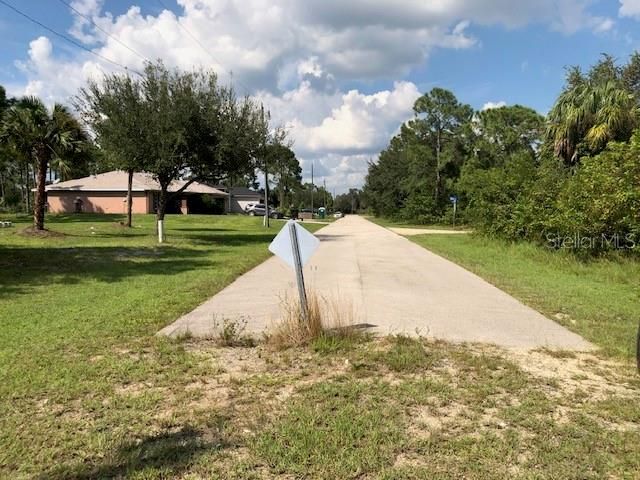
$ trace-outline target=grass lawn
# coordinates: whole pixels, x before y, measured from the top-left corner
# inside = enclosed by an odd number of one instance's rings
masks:
[[[463,266],[551,318],[596,344],[608,355],[624,359],[635,358],[635,344],[640,314],[640,262],[623,258],[600,259],[588,261],[581,261],[571,254],[551,251],[543,247],[525,243],[513,244],[472,235],[422,235],[411,237],[412,241]]]
[[[150,382],[177,388],[215,367],[199,363],[180,346],[154,336],[155,332],[221,289],[239,275],[269,257],[267,245],[281,226],[275,221],[268,232],[261,225],[262,218],[194,216],[169,216],[166,221],[168,242],[160,247],[156,242],[153,216],[135,216],[133,230],[120,227],[121,216],[100,215],[48,216],[46,227],[65,236],[45,238],[24,237],[18,233],[31,221],[26,217],[15,218],[15,228],[0,229],[0,403],[0,472],[29,475],[62,464],[83,462],[102,454],[112,446],[132,439],[155,434],[148,421],[165,394],[113,398],[114,391]],[[184,392],[177,391],[175,401],[179,402]],[[313,231],[321,225],[308,225]]]

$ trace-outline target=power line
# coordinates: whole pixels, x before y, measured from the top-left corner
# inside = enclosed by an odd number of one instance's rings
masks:
[[[128,45],[123,42],[118,38],[114,36],[105,30],[101,27],[90,17],[82,13],[72,6],[71,4],[64,0],[59,0],[59,2],[65,5],[77,14],[89,22],[95,27],[109,37],[145,61],[149,61],[149,59],[144,56]]]
[[[71,38],[51,28],[18,9],[4,0],[0,0],[0,4],[4,5],[18,14],[53,34],[61,38],[75,46],[99,58],[128,72],[130,71],[142,77],[142,73],[130,68],[94,51],[87,47],[77,42]]]
[[[178,26],[195,42],[199,45],[202,50],[210,56],[212,60],[218,64],[230,77],[232,80],[233,76],[232,71],[225,69],[222,63],[199,41],[197,37],[188,30],[178,19]],[[246,94],[249,95],[250,93],[250,89],[238,79],[237,80],[238,84],[245,89]],[[164,2],[163,0],[155,0],[166,10],[171,11]]]

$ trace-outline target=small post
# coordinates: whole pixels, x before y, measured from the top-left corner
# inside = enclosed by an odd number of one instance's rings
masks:
[[[453,227],[455,228],[456,217],[457,207],[457,203],[458,199],[457,195],[451,195],[450,194],[449,199],[453,205]]]
[[[158,237],[158,241],[159,243],[163,243],[164,241],[164,237],[163,220],[158,220],[157,223]]]
[[[291,220],[288,222],[291,241],[296,274],[297,283],[299,294],[302,313],[302,319],[306,322],[308,322],[308,306],[305,286],[304,281],[303,270],[299,246],[295,221]]]
[[[456,215],[457,205],[457,201],[456,199],[453,203],[453,226],[455,229],[456,221]]]

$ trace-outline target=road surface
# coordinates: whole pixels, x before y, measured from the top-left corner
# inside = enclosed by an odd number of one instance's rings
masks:
[[[353,311],[356,323],[366,325],[376,334],[400,334],[417,335],[457,342],[485,342],[507,347],[587,350],[593,348],[591,344],[465,269],[417,245],[397,234],[358,216],[348,216],[321,229],[315,235],[321,239],[321,245],[305,269],[308,290],[313,291]],[[211,336],[222,319],[244,319],[247,323],[247,332],[259,334],[272,328],[279,318],[282,298],[296,295],[294,272],[278,258],[272,257],[244,275],[206,302],[164,329],[159,333],[174,336],[188,332],[195,337]]]

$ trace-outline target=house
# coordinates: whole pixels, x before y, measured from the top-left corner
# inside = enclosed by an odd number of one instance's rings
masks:
[[[100,174],[53,184],[46,186],[48,211],[52,213],[126,213],[127,207],[126,201],[128,180],[128,174],[124,171],[112,171]],[[166,213],[223,213],[228,210],[229,198],[227,192],[194,181],[177,197],[173,198],[167,206]],[[148,173],[134,173],[132,185],[132,213],[155,213],[161,185]],[[169,186],[169,192],[176,192],[187,182],[183,180],[176,180]]]
[[[229,196],[228,203],[230,209],[226,210],[230,213],[244,213],[247,206],[252,203],[264,203],[264,195],[261,193],[245,187],[233,187],[229,189]]]

